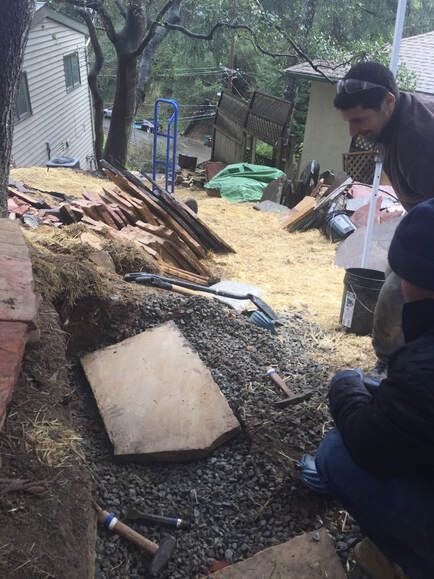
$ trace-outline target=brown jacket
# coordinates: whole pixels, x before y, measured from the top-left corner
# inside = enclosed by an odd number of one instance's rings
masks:
[[[400,92],[396,107],[390,120],[378,138],[378,142],[384,153],[383,167],[390,180],[393,187],[405,209],[409,210],[419,203],[434,196],[434,113],[415,96],[408,93]]]

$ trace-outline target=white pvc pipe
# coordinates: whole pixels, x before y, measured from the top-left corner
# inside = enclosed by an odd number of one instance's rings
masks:
[[[378,193],[382,170],[382,160],[376,160],[374,178],[372,188],[366,234],[365,236],[361,267],[365,268],[368,262],[372,239],[372,236]],[[389,67],[395,77],[398,68],[400,48],[406,12],[407,0],[399,0],[396,16],[394,34],[391,58]]]
[[[377,159],[375,165],[375,170],[372,189],[367,224],[367,228],[364,243],[361,268],[367,268],[370,250],[374,223],[376,212],[378,194],[382,171],[382,163],[381,159]]]
[[[407,0],[399,0],[398,5],[395,24],[394,37],[391,58],[389,68],[396,77],[398,67],[399,59],[400,47],[405,19]]]

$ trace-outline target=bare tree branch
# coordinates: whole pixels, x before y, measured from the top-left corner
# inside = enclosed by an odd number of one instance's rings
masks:
[[[260,0],[256,0],[256,1],[264,16],[268,21],[271,27],[274,27],[289,43],[293,48],[297,54],[309,63],[309,65],[331,84],[335,84],[333,80],[326,74],[321,70],[320,66],[316,65],[310,58],[286,32],[278,25],[270,21],[268,14],[266,10],[263,6]]]
[[[163,18],[172,8],[177,6],[179,9],[182,0],[168,0],[159,12],[149,28],[147,33],[145,37],[137,49],[137,55],[139,55],[143,52],[144,48],[148,45],[154,36],[159,26],[161,26],[160,22]]]
[[[275,58],[281,57],[284,58],[290,58],[294,55],[278,53],[273,53],[260,46],[255,33],[249,26],[241,24],[235,24],[224,22],[220,22],[215,24],[208,34],[196,33],[187,29],[183,26],[170,23],[166,21],[161,24],[163,26],[171,30],[178,31],[191,38],[208,41],[212,40],[213,36],[219,29],[226,28],[237,30],[248,31],[252,38],[252,41],[256,49],[265,55]]]
[[[145,98],[145,89],[149,79],[151,67],[157,50],[160,45],[166,37],[170,30],[162,26],[157,26],[154,34],[143,50],[140,62],[139,73],[137,83],[137,92],[136,113],[138,105],[144,102]],[[166,14],[167,21],[172,24],[176,24],[181,21],[181,14],[180,7],[182,0],[174,1]]]
[[[100,2],[95,9],[100,16],[105,30],[108,37],[113,44],[117,47],[119,38],[114,26],[113,22],[108,12],[104,6]]]
[[[315,64],[309,56],[297,45],[293,39],[286,34],[286,33],[279,25],[275,24],[274,26],[277,31],[281,33],[294,49],[298,55],[308,62],[310,66],[322,76],[330,83],[334,85],[335,83],[321,68],[320,66]]]
[[[116,46],[118,42],[118,36],[115,29],[111,18],[104,5],[103,4],[103,0],[60,0],[63,2],[75,6],[75,7],[85,9],[85,8],[95,10],[100,16],[106,33],[108,37],[111,41]]]
[[[136,113],[138,105],[144,101],[145,95],[145,87],[148,81],[151,67],[155,54],[161,43],[170,31],[166,28],[161,26],[157,26],[153,35],[144,48],[142,53],[139,71],[137,87],[137,92]],[[173,24],[179,23],[181,18],[180,11],[180,5],[182,0],[175,0],[171,5],[169,9],[166,13],[167,21]]]

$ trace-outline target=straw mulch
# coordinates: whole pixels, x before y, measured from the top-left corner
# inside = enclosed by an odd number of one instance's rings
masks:
[[[96,193],[100,193],[105,180],[97,175],[84,171],[61,168],[50,169],[42,167],[26,167],[11,170],[10,174],[13,179],[24,182],[28,186],[42,191],[46,191],[62,193],[68,196],[82,196],[83,191],[87,191]]]

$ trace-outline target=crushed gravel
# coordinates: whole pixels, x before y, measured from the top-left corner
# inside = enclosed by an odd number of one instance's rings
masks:
[[[328,378],[328,368],[313,361],[312,355],[318,347],[317,330],[299,314],[287,315],[284,326],[275,335],[250,323],[246,317],[217,302],[202,298],[185,298],[168,294],[153,294],[139,304],[132,317],[134,321],[126,326],[119,320],[110,330],[111,339],[101,336],[100,348],[113,342],[112,336],[117,335],[119,341],[170,319],[174,320],[209,368],[242,426],[241,434],[217,449],[207,458],[187,463],[153,464],[114,464],[110,445],[77,358],[71,370],[71,378],[76,387],[75,422],[85,435],[87,463],[96,484],[98,502],[121,518],[132,508],[146,512],[177,516],[191,521],[190,530],[176,530],[137,523],[131,525],[157,543],[167,532],[176,535],[177,549],[163,578],[185,579],[207,574],[216,561],[235,562],[269,546],[282,542],[301,532],[314,530],[326,523],[344,551],[348,536],[338,530],[340,513],[331,502],[308,491],[298,481],[295,462],[305,452],[312,452],[331,424],[325,400]],[[100,529],[97,544],[97,577],[147,577],[148,558],[127,542]],[[312,399],[297,406],[278,409],[272,404],[283,396],[264,373],[269,365],[277,366],[295,392],[314,387],[318,392]]]

